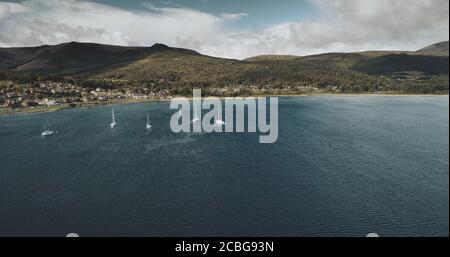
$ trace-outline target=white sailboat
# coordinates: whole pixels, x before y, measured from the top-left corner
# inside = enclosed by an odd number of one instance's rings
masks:
[[[216,125],[221,126],[226,125],[226,122],[221,119],[217,119],[219,120],[216,120],[215,124],[216,122]]]
[[[148,130],[152,128],[151,124],[150,123],[149,116],[147,113],[147,118],[146,129]]]
[[[112,123],[110,124],[111,128],[115,128],[117,125],[115,118],[115,113],[113,108],[112,111]]]
[[[54,135],[55,133],[51,128],[50,124],[49,123],[48,118],[45,124],[44,122],[43,132],[40,134],[44,137],[48,137]]]
[[[193,124],[200,122],[201,121],[200,118],[199,118],[197,113],[195,111],[194,113],[194,117],[192,121],[192,123],[195,123]]]

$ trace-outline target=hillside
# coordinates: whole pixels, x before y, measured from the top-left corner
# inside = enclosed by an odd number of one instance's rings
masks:
[[[35,54],[39,51],[43,49],[47,48],[47,46],[43,46],[39,47],[19,48],[0,48],[0,69],[13,69],[18,66],[25,63],[31,59],[32,59]]]
[[[54,46],[46,46],[31,48],[0,48],[0,68],[8,69],[12,71],[21,72],[31,72],[39,74],[45,74],[68,75],[91,71],[113,65],[121,64],[142,58],[150,54],[168,49],[167,46],[157,44],[152,47],[127,47],[87,43],[82,43],[73,42]]]
[[[433,56],[409,55],[404,54],[396,55],[393,54],[370,59],[359,63],[352,67],[354,70],[364,72],[370,74],[386,74],[402,72],[421,72],[428,75],[443,74],[449,74],[449,57]]]
[[[419,53],[417,54],[436,56],[449,56],[449,41],[444,41],[446,42],[442,42],[435,44],[431,45],[422,49],[416,52]]]
[[[305,63],[320,65],[325,68],[330,66],[348,69],[355,71],[362,72],[371,75],[384,75],[401,72],[419,72],[428,75],[448,74],[448,41],[429,46],[415,52],[409,51],[370,51],[351,53],[329,53],[299,57],[290,56],[286,57],[282,56],[258,56],[247,59],[244,61],[262,64],[277,63],[277,65],[286,64],[291,64],[304,65]]]
[[[167,47],[150,53],[143,57],[129,62],[123,65],[119,65],[80,75],[83,77],[102,79],[142,80],[166,80],[169,82],[182,82],[211,83],[232,80],[239,78],[243,73],[256,65],[241,62],[241,61],[211,57],[199,54],[190,50],[176,49]]]
[[[74,80],[88,88],[131,88],[138,92],[167,92],[171,94],[189,94],[194,86],[209,90],[215,94],[221,93],[246,94],[251,92],[280,92],[296,94],[317,90],[331,92],[357,92],[397,91],[429,93],[448,91],[448,56],[425,55],[429,52],[441,52],[446,49],[442,43],[427,47],[417,52],[387,51],[372,51],[352,53],[328,53],[302,57],[269,55],[253,57],[242,61],[206,56],[192,50],[175,48],[160,44],[156,44],[150,47],[126,47],[96,44],[73,42],[54,46],[44,46],[32,48],[0,48],[0,79],[19,80],[25,82],[40,79]],[[397,74],[407,72],[407,76]]]
[[[243,60],[249,62],[256,62],[263,63],[261,62],[280,61],[306,61],[332,63],[335,65],[343,67],[351,67],[358,63],[369,59],[391,54],[414,54],[414,52],[398,51],[365,51],[367,52],[344,53],[337,53],[339,52],[304,56],[295,56],[273,55],[262,55],[253,57]]]

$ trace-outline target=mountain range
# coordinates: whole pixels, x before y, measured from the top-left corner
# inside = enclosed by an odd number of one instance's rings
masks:
[[[192,86],[201,85],[206,86],[238,85],[277,86],[300,86],[309,84],[319,88],[328,87],[350,89],[360,87],[356,91],[380,84],[381,88],[387,84],[379,82],[379,76],[389,76],[401,74],[411,76],[418,81],[426,76],[427,86],[438,86],[448,91],[449,57],[449,41],[433,44],[417,51],[373,51],[349,53],[330,53],[307,56],[282,56],[272,55],[258,56],[242,60],[224,59],[203,55],[193,50],[174,48],[161,44],[156,44],[150,47],[128,47],[74,42],[51,46],[46,45],[37,47],[19,48],[0,48],[0,73],[7,74],[2,76],[43,76],[98,80],[147,81],[164,81],[170,86]],[[436,76],[440,78],[433,82]]]

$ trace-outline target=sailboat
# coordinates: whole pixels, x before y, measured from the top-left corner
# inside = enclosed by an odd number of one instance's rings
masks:
[[[147,113],[147,118],[146,129],[148,130],[152,128],[152,126],[150,124],[149,116]]]
[[[44,123],[43,132],[40,134],[44,137],[48,137],[54,135],[55,132],[52,130],[48,120],[48,117],[46,123]]]
[[[194,119],[193,117],[192,123],[194,123],[194,124],[198,122],[200,122],[200,118],[199,118],[197,113],[195,111],[194,113]]]
[[[221,119],[219,119],[215,121],[216,125],[221,126],[226,125],[226,122]]]
[[[115,128],[117,125],[116,121],[115,120],[115,113],[113,108],[112,110],[112,123],[110,124],[111,128]]]
[[[216,125],[221,126],[226,125],[226,122],[222,120],[216,120]]]

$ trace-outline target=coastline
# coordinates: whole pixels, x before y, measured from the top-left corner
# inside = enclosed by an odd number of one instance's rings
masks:
[[[27,114],[46,113],[59,111],[68,109],[83,108],[92,108],[102,106],[122,105],[127,104],[133,104],[149,102],[167,102],[177,98],[177,97],[181,97],[192,100],[192,96],[188,97],[179,96],[175,96],[170,98],[164,98],[136,99],[132,98],[101,102],[91,102],[79,104],[72,106],[68,104],[46,107],[36,107],[34,108],[28,107],[12,109],[8,109],[0,108],[0,116],[18,115]],[[279,95],[259,95],[241,96],[244,97],[306,97],[380,97],[378,96],[387,97],[424,97],[449,96],[449,94],[418,94],[396,93],[311,93],[309,94],[303,94],[295,95],[289,94],[283,95],[277,94]],[[228,97],[217,97],[223,99]]]
[[[71,106],[67,104],[56,106],[47,107],[45,106],[34,108],[29,107],[13,109],[4,109],[0,108],[0,116],[18,115],[25,114],[29,114],[46,113],[53,112],[70,109],[87,108],[93,108],[101,106],[119,105],[130,104],[142,103],[147,102],[157,102],[162,100],[156,99],[123,99],[119,100],[100,102],[91,102],[80,104],[75,105],[77,106]]]

